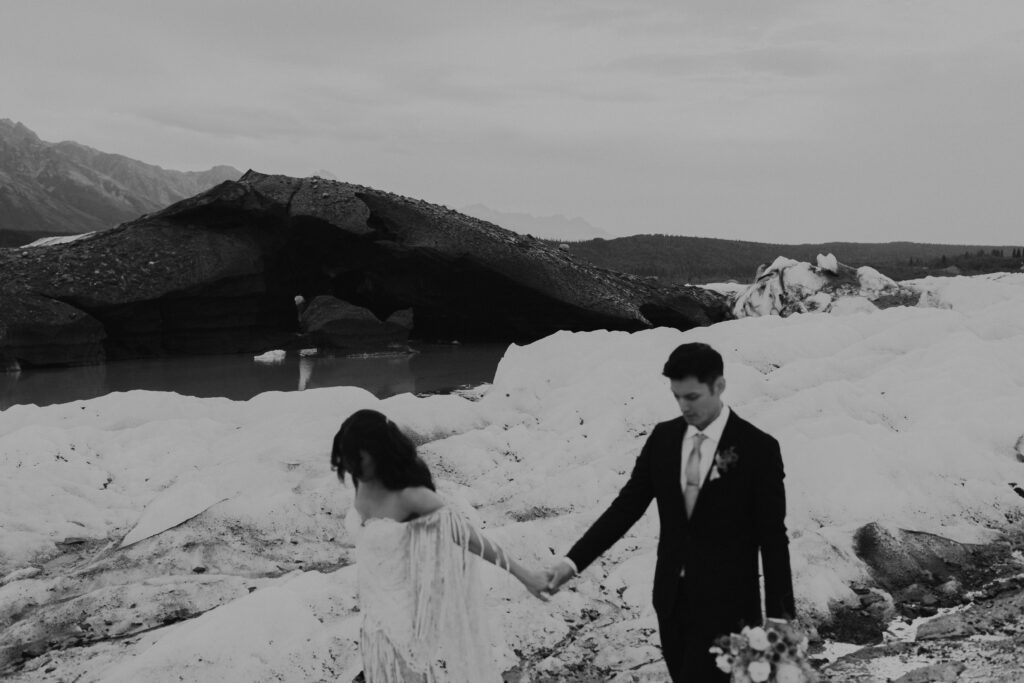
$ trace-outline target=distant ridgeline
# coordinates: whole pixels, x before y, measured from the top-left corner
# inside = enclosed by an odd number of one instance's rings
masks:
[[[843,263],[855,268],[868,264],[897,281],[935,275],[975,274],[1019,270],[1024,264],[1024,246],[952,245],[900,242],[866,244],[841,242],[789,245],[670,235],[638,235],[612,239],[597,239],[567,243],[570,253],[601,267],[641,276],[653,276],[666,283],[752,282],[759,265],[768,265],[780,254],[799,261],[815,262],[817,254],[835,254]]]
[[[237,179],[242,172],[228,166],[218,166],[203,172],[187,172],[168,170],[120,155],[106,153],[69,141],[53,143],[43,141],[23,124],[0,118],[0,247],[21,246],[42,237],[83,233],[108,229],[206,190],[224,181]]]
[[[327,346],[360,353],[407,338],[428,341],[531,341],[560,330],[635,330],[666,326],[683,330],[727,319],[730,305],[725,296],[704,288],[657,284],[647,279],[595,267],[550,244],[428,202],[357,185],[329,180],[266,175],[250,171],[241,177],[109,230],[50,245],[0,251],[0,369],[99,362],[109,359],[196,353],[239,353]]]

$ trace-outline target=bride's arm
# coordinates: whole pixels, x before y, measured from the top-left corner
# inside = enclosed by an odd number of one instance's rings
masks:
[[[543,601],[547,601],[548,597],[545,593],[547,589],[547,578],[546,574],[526,568],[513,558],[509,556],[502,548],[485,537],[471,525],[467,524],[467,537],[465,541],[465,546],[469,552],[477,555],[487,561],[508,571],[524,585],[531,594]]]
[[[520,563],[510,556],[499,546],[487,538],[467,522],[462,533],[455,532],[455,542],[465,547],[467,551],[480,557],[484,560],[506,570],[522,583],[532,595],[547,602],[547,579],[546,574],[523,567]],[[444,500],[433,491],[424,487],[403,489],[401,498],[409,516],[414,515],[423,516],[436,511],[444,506]]]

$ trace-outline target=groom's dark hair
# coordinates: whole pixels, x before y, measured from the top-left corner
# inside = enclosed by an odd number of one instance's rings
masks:
[[[681,344],[670,355],[664,366],[662,374],[666,377],[673,380],[680,380],[689,377],[695,377],[702,383],[710,386],[717,379],[724,375],[724,364],[721,355],[709,345],[697,342]]]

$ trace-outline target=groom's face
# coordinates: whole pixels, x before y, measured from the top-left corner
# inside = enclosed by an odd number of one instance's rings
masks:
[[[671,389],[686,422],[700,429],[707,427],[720,413],[722,409],[722,401],[721,396],[725,386],[725,380],[721,376],[709,385],[700,381],[695,377],[691,376],[680,379],[670,379],[670,385]]]

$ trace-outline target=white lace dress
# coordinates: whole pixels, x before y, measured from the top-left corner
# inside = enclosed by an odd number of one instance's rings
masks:
[[[490,628],[484,609],[483,589],[476,572],[480,559],[466,550],[466,540],[474,532],[461,515],[446,506],[430,514],[408,522],[376,518],[367,520],[357,531],[356,555],[360,609],[363,615],[360,647],[366,683],[500,683],[501,678],[491,643]]]

